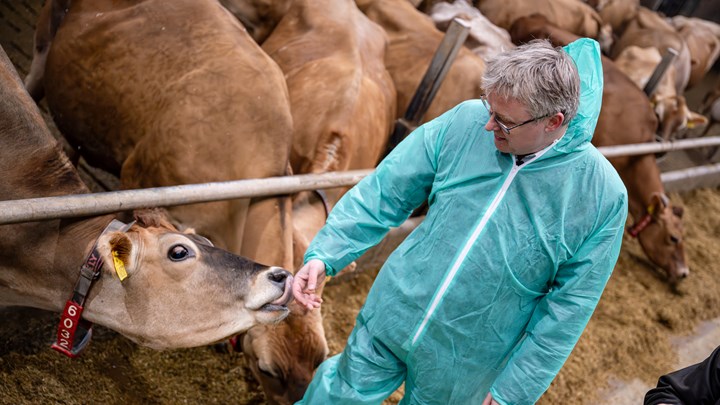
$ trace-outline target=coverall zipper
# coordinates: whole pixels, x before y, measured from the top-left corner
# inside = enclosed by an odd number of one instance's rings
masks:
[[[470,250],[491,217],[496,210],[518,172],[524,167],[541,156],[555,144],[556,141],[520,165],[513,164],[510,172],[497,195],[493,199],[489,207],[465,244],[463,248],[444,279],[421,323],[413,337],[411,344],[414,347],[417,341],[426,327],[429,321],[446,292]],[[515,161],[515,155],[512,160]]]

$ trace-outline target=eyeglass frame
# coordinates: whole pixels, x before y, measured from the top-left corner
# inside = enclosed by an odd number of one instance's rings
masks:
[[[484,106],[490,114],[490,118],[494,120],[495,122],[506,135],[509,135],[511,130],[515,129],[522,126],[539,120],[550,116],[553,114],[548,114],[538,117],[532,118],[521,123],[508,127],[500,121],[498,120],[497,116],[493,110],[490,107],[485,95],[479,97]]]

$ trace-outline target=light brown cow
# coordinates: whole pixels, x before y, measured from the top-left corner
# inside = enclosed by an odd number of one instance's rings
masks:
[[[600,16],[604,24],[609,24],[612,28],[613,38],[616,39],[621,36],[629,22],[636,18],[640,7],[640,0],[591,0],[586,3],[594,8]]]
[[[215,0],[191,1],[171,1],[150,0],[128,4],[111,1],[78,1],[72,3],[53,41],[48,54],[44,80],[48,104],[61,131],[75,144],[81,146],[87,160],[119,174],[123,188],[139,188],[187,183],[279,176],[290,172],[289,158],[293,131],[287,87],[282,71],[248,34],[233,16]],[[290,198],[281,196],[230,201],[171,208],[170,213],[175,221],[195,228],[219,245],[263,263],[292,267],[292,208]],[[321,329],[319,337],[291,343],[298,356],[306,352],[318,353],[323,359],[327,350]],[[318,319],[299,320],[317,326]],[[296,323],[298,316],[287,322]]]
[[[672,48],[679,53],[674,59],[672,64],[675,68],[674,83],[677,94],[682,94],[688,85],[691,69],[691,58],[689,48],[683,39],[669,23],[657,13],[645,7],[640,7],[635,18],[628,23],[622,35],[613,45],[610,54],[611,59],[616,60],[622,51],[630,46],[636,46],[642,48],[654,47],[663,55],[668,48]]]
[[[609,51],[612,45],[612,30],[609,24],[604,24],[597,12],[590,6],[578,0],[479,0],[476,7],[493,23],[507,30],[517,18],[537,13],[542,14],[556,26],[580,36],[597,39],[603,51]]]
[[[681,218],[683,211],[682,207],[673,206],[665,194],[654,154],[638,156],[613,158],[609,160],[619,173],[628,191],[629,199],[629,213],[636,223],[629,229],[634,233],[647,257],[656,265],[665,271],[671,284],[687,276],[689,272],[684,249],[684,231]],[[602,107],[592,142],[596,147],[605,146],[653,142],[658,123],[647,97],[610,59],[602,56],[604,82]],[[576,35],[555,27],[541,14],[518,19],[510,30],[514,43],[522,43],[534,38],[549,38],[557,45],[564,45],[578,39]]]
[[[385,50],[387,39],[383,30],[360,12],[352,0],[296,0],[263,44],[263,48],[278,64],[285,74],[288,86],[295,129],[291,157],[293,172],[303,174],[373,168],[385,147],[395,115],[396,96],[392,80],[384,65]],[[315,369],[328,353],[319,311],[309,311],[297,305],[286,322],[273,327],[256,327],[247,333],[242,342],[243,351],[248,355],[253,372],[262,385],[269,403],[276,404],[294,403],[302,397]],[[294,197],[293,208],[294,243],[296,267],[300,267],[304,253],[313,237],[325,223],[328,212],[347,189],[329,189],[322,198],[314,191],[302,192]],[[298,341],[303,341],[303,350],[298,350]]]
[[[659,132],[662,139],[666,141],[677,138],[689,129],[697,128],[701,131],[709,123],[706,117],[692,111],[688,108],[684,95],[678,94],[674,85],[676,74],[675,66],[669,65],[667,69],[650,98],[650,102],[654,106],[655,112],[660,120]],[[640,89],[644,88],[656,68],[660,64],[662,57],[656,48],[652,47],[642,48],[633,45],[624,49],[615,60],[615,65],[631,79]]]
[[[0,306],[26,306],[60,312],[74,291],[87,257],[100,258],[105,264],[95,264],[99,277],[92,282],[83,306],[82,318],[112,329],[140,344],[157,349],[188,347],[209,344],[245,330],[259,322],[277,322],[289,313],[286,306],[290,296],[291,274],[277,267],[267,267],[211,246],[195,234],[178,232],[160,213],[146,213],[138,216],[138,223],[126,230],[103,230],[113,219],[113,214],[79,219],[47,220],[0,226]],[[6,55],[0,47],[0,195],[6,200],[89,193],[57,141],[53,137]],[[113,251],[123,263],[128,277],[121,281],[118,263],[114,264]]]
[[[443,34],[434,25],[430,17],[417,10],[406,0],[356,0],[358,7],[373,21],[379,24],[386,32],[390,41],[385,60],[387,69],[391,75],[397,91],[397,117],[403,116],[437,49],[443,38]],[[423,122],[435,118],[466,99],[478,98],[482,93],[481,78],[485,68],[483,60],[466,48],[461,48],[428,110],[424,116]]]
[[[688,46],[691,59],[691,70],[688,87],[692,87],[700,82],[718,59],[720,55],[720,25],[713,22],[695,18],[680,16],[676,16],[669,21],[676,29],[679,34],[685,41]]]
[[[293,127],[287,90],[283,75],[276,63],[266,55],[233,16],[216,1],[172,1],[150,0],[127,3],[105,0],[73,1],[58,29],[48,53],[43,75],[28,77],[28,88],[44,87],[48,104],[59,129],[90,163],[119,175],[122,189],[139,188],[286,175]],[[168,209],[175,222],[195,228],[219,246],[263,263],[292,266],[290,199],[285,197],[235,200],[175,207]],[[49,0],[42,13],[48,13],[53,2]]]

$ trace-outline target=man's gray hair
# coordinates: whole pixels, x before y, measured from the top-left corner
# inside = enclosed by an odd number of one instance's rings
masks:
[[[571,57],[560,47],[553,47],[549,41],[538,39],[497,55],[488,62],[483,78],[483,87],[486,95],[492,94],[505,98],[512,98],[526,106],[530,115],[536,117],[562,112],[565,117],[563,124],[564,126],[576,115],[579,103],[580,91],[580,83],[577,68]]]

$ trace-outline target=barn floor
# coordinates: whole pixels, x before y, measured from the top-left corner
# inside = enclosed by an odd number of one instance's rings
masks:
[[[686,243],[692,275],[675,290],[671,289],[647,261],[635,240],[626,237],[618,264],[592,320],[565,366],[539,404],[640,403],[647,388],[654,385],[659,375],[704,359],[720,340],[720,254],[720,189],[709,187],[670,195],[673,202],[685,206]],[[30,309],[0,307],[0,404],[63,403],[151,404],[214,403],[264,404],[264,397],[239,353],[219,353],[209,347],[160,352],[140,347],[108,329],[96,327],[94,340],[81,358],[72,361],[48,349],[57,328],[58,315]],[[332,354],[341,351],[377,271],[377,266],[365,261],[365,271],[333,279],[325,290],[323,312],[326,332]],[[0,43],[24,77],[29,66],[32,46],[32,26],[41,0],[0,0]],[[678,154],[660,164],[666,170],[683,167],[691,158]],[[398,392],[384,403],[396,404],[402,395]],[[695,90],[701,98],[704,89]]]

